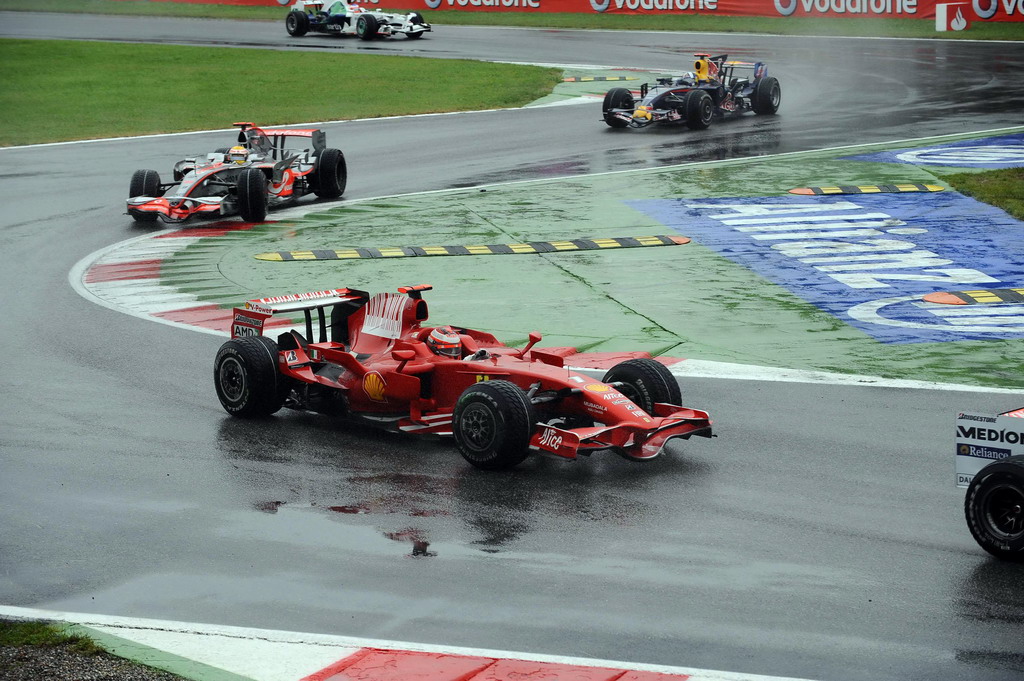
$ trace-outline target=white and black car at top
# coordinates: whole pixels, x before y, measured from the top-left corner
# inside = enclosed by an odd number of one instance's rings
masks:
[[[299,37],[311,32],[344,35],[355,35],[364,40],[390,37],[397,34],[403,34],[410,39],[419,39],[432,28],[417,11],[403,14],[380,11],[342,0],[295,0],[285,20],[287,32],[292,36]],[[289,5],[289,0],[277,0],[282,5]]]
[[[289,204],[310,193],[329,199],[341,197],[347,185],[347,164],[342,150],[326,146],[326,135],[321,129],[262,129],[249,122],[234,123],[239,128],[238,145],[246,150],[246,159],[240,162],[229,159],[231,148],[225,147],[203,156],[188,157],[177,162],[172,169],[173,182],[163,183],[157,170],[137,169],[131,178],[126,212],[137,222],[152,222],[158,219],[171,223],[182,222],[194,216],[220,217],[238,214],[247,222],[263,222],[269,208]],[[294,143],[302,143],[304,148],[291,148]]]
[[[633,91],[621,87],[608,90],[603,101],[603,120],[611,128],[643,128],[655,123],[668,124],[683,124],[692,129],[707,129],[714,119],[752,111],[759,115],[775,115],[781,103],[781,88],[777,79],[768,75],[767,66],[761,62],[728,61],[728,55],[712,56],[705,54],[695,54],[694,70],[678,76],[658,78],[653,86],[644,82],[635,98]]]
[[[955,440],[956,462],[955,470],[957,487],[967,487],[964,505],[966,521],[971,534],[983,549],[997,558],[1024,563],[1024,407],[995,415],[963,413],[957,415]]]

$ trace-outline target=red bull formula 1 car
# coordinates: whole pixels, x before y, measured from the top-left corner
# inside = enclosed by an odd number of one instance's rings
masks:
[[[533,450],[571,459],[607,449],[637,462],[659,457],[669,439],[712,436],[712,422],[707,412],[681,406],[680,386],[667,368],[644,353],[622,353],[600,381],[568,368],[570,363],[586,361],[587,356],[570,348],[537,348],[541,335],[533,332],[524,348],[506,347],[491,334],[471,329],[427,326],[428,310],[422,295],[431,286],[402,286],[397,293],[369,293],[346,288],[251,300],[233,311],[231,336],[215,356],[214,378],[218,399],[229,414],[240,417],[266,417],[285,407],[345,417],[388,429],[414,433],[453,436],[463,457],[476,467],[493,470],[515,467]],[[274,341],[263,332],[288,324]],[[303,313],[304,325],[278,317]]]
[[[156,170],[136,170],[131,179],[126,211],[138,222],[151,222],[159,218],[166,222],[179,223],[197,215],[224,216],[238,213],[246,222],[262,222],[269,208],[293,202],[309,192],[323,198],[337,198],[343,194],[347,183],[347,168],[344,154],[338,149],[326,147],[326,134],[320,129],[262,129],[249,122],[234,123],[240,129],[237,146],[230,148],[222,148],[201,158],[197,156],[183,159],[173,166],[173,182],[163,184]],[[310,146],[299,149],[286,146],[297,140]]]
[[[712,56],[705,54],[695,54],[694,71],[678,76],[657,79],[656,85],[643,84],[639,92],[639,101],[634,98],[633,92],[625,88],[613,88],[606,93],[603,103],[603,121],[612,128],[642,128],[654,123],[683,124],[692,129],[707,129],[714,118],[751,111],[760,115],[776,114],[781,101],[781,89],[777,79],[767,74],[767,66],[760,62],[752,63],[727,60],[727,55]]]

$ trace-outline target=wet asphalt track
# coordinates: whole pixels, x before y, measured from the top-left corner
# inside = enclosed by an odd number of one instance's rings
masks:
[[[2,166],[3,401],[0,410],[0,602],[15,605],[605,658],[825,679],[1019,679],[1024,672],[1022,568],[988,560],[968,536],[952,477],[951,418],[958,409],[989,413],[1020,405],[1015,396],[735,381],[689,380],[683,401],[712,412],[721,437],[686,443],[669,458],[643,467],[606,456],[573,465],[539,458],[508,474],[472,471],[448,445],[338,427],[320,417],[289,414],[260,425],[228,420],[213,396],[209,370],[219,339],[144,322],[87,304],[69,288],[66,275],[79,258],[141,232],[121,213],[127,177],[135,167],[166,167],[186,151],[221,146],[221,134],[0,151]],[[329,137],[346,151],[352,174],[347,199],[495,181],[592,172],[1018,125],[1024,99],[1024,47],[1016,45],[504,30],[440,27],[419,43],[307,40],[333,49],[670,68],[702,50],[765,58],[784,85],[784,105],[777,119],[747,118],[700,133],[607,131],[591,106],[327,125]],[[212,42],[294,42],[276,25],[0,14],[0,35],[23,34],[42,21],[39,37],[162,37],[188,34]],[[411,137],[425,146],[412,156],[379,147]],[[992,63],[992,72],[967,72],[963,64]]]

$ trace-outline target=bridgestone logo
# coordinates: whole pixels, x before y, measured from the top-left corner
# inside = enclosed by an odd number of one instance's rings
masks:
[[[254,318],[239,314],[235,314],[235,323],[248,324],[258,326],[262,326],[263,320],[261,319]]]

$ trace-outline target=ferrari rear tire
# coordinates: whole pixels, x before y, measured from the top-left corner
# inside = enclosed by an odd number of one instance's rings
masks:
[[[522,462],[529,455],[529,444],[536,421],[533,405],[523,390],[510,381],[495,380],[477,383],[467,388],[458,399],[454,410],[452,424],[453,434],[460,452],[469,463],[478,468],[486,470],[502,470],[511,468]]]
[[[299,37],[304,35],[308,32],[310,27],[309,18],[305,12],[294,10],[289,12],[286,18],[286,29],[290,36]]]
[[[365,14],[359,17],[356,24],[356,34],[360,39],[369,41],[377,37],[379,27],[379,23],[375,15]]]
[[[1017,562],[1024,562],[1024,456],[1011,456],[986,466],[973,478],[965,498],[965,517],[971,533],[981,548],[1000,559]]]
[[[684,103],[686,125],[691,129],[705,129],[709,127],[712,121],[714,114],[714,104],[712,98],[706,91],[700,90],[691,90],[686,96]]]
[[[343,152],[335,148],[325,148],[317,158],[311,180],[311,189],[320,198],[338,198],[343,194],[347,185],[347,166]]]
[[[286,382],[277,369],[277,343],[263,336],[250,336],[229,340],[222,345],[216,356],[214,370],[215,389],[224,409],[233,416],[244,418],[260,418],[269,416],[280,410],[284,402]]]
[[[663,364],[648,358],[636,358],[619,363],[609,370],[601,380],[605,383],[622,383],[618,390],[643,410],[652,415],[655,403],[681,404],[681,393],[679,385],[675,378]]]
[[[259,168],[244,168],[238,177],[236,188],[239,214],[247,222],[261,222],[266,219],[268,203],[267,190],[267,178]]]
[[[759,115],[774,115],[777,111],[781,102],[781,88],[777,79],[769,75],[758,80],[751,98],[751,106],[755,113]]]
[[[159,173],[155,170],[141,169],[134,172],[130,180],[129,199],[140,196],[157,197],[162,196]],[[136,222],[153,222],[159,217],[156,213],[136,211],[129,209],[129,213]]]
[[[613,128],[624,128],[628,126],[627,122],[615,116],[612,112],[613,109],[626,109],[633,110],[635,103],[631,91],[625,88],[613,88],[606,93],[603,102],[603,117],[606,124]]]

